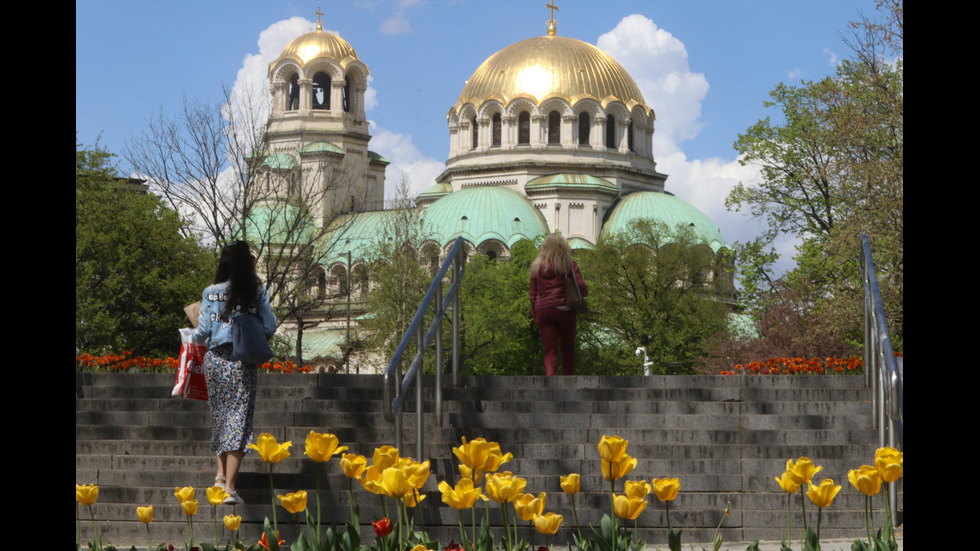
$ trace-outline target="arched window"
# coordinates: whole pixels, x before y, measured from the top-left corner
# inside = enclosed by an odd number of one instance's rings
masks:
[[[350,91],[350,82],[347,78],[343,90],[343,110],[346,112],[351,112],[352,106]]]
[[[631,121],[627,128],[628,146],[629,150],[635,152],[634,141],[634,126]]]
[[[492,147],[500,147],[501,143],[502,126],[501,124],[502,118],[500,113],[495,113],[492,118]]]
[[[317,280],[316,287],[317,285],[316,294],[317,298],[322,299],[326,299],[327,279],[326,273],[321,269],[317,275]]]
[[[336,266],[331,272],[331,283],[337,290],[338,296],[346,296],[349,290],[349,280],[347,270],[342,266]]]
[[[558,111],[550,111],[548,118],[548,144],[560,144],[561,140],[561,118]]]
[[[475,150],[478,146],[478,141],[479,133],[478,124],[476,116],[471,119],[472,137],[472,142],[471,149]]]
[[[298,82],[298,74],[294,74],[289,81],[289,86],[287,108],[288,111],[294,111],[299,109],[300,95],[300,88]]]
[[[607,148],[616,149],[616,123],[615,119],[613,115],[608,115],[607,117],[606,130],[605,145]]]
[[[581,112],[578,118],[578,141],[579,145],[588,145],[590,142],[591,118],[589,114],[585,112]]]
[[[330,108],[331,78],[326,72],[319,72],[314,75],[313,82],[313,109],[321,109],[326,110]]]
[[[357,286],[358,293],[360,296],[364,296],[368,293],[370,284],[369,279],[369,270],[366,264],[356,265],[353,271],[355,283]]]
[[[530,143],[530,112],[524,111],[518,115],[518,145],[525,145]]]

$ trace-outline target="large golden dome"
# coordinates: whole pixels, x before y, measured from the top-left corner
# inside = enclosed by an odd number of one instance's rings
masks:
[[[304,65],[311,60],[323,56],[332,59],[344,67],[351,61],[359,60],[357,54],[351,45],[339,36],[333,33],[320,30],[316,30],[302,35],[290,42],[282,52],[277,60],[273,62],[272,66],[277,65],[280,61],[290,58],[295,60]]]
[[[558,96],[573,105],[581,99],[589,98],[598,101],[604,106],[614,101],[620,101],[629,109],[638,104],[649,110],[636,83],[623,67],[610,56],[595,46],[579,40],[555,35],[548,35],[518,42],[499,51],[486,60],[467,81],[456,105],[457,109],[466,103],[472,103],[478,108],[487,100],[496,99],[506,105],[512,100],[522,96],[534,100],[538,105],[547,98]]]

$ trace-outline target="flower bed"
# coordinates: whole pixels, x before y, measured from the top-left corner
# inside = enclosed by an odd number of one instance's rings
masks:
[[[269,481],[272,492],[272,519],[265,518],[262,538],[247,548],[238,535],[241,519],[237,514],[225,515],[222,525],[229,534],[222,548],[216,508],[230,497],[219,485],[205,491],[212,511],[214,543],[194,543],[194,519],[200,510],[194,487],[175,488],[175,495],[187,520],[189,540],[184,550],[284,550],[286,542],[279,538],[278,504],[306,528],[289,547],[291,551],[527,551],[531,549],[546,551],[565,519],[545,493],[526,492],[528,480],[502,469],[514,456],[503,452],[498,444],[481,438],[463,442],[451,450],[459,460],[459,478],[453,483],[445,479],[437,484],[444,503],[459,512],[460,544],[452,540],[446,547],[429,537],[414,511],[427,496],[421,492],[429,477],[431,462],[402,457],[393,445],[375,449],[369,466],[367,456],[349,453],[333,434],[311,432],[306,440],[305,455],[317,464],[316,515],[309,509],[306,490],[279,495],[275,491],[274,465],[290,459],[292,442],[279,443],[271,434],[262,434],[251,446],[269,467]],[[598,527],[578,525],[575,497],[581,490],[581,475],[573,473],[560,477],[562,492],[568,496],[574,527],[568,547],[581,551],[645,551],[647,544],[638,537],[635,520],[647,509],[651,492],[664,507],[667,519],[669,550],[680,551],[682,531],[670,523],[670,506],[683,488],[678,478],[627,479],[639,462],[627,452],[629,441],[617,436],[603,436],[597,447],[603,479],[608,482],[609,508]],[[881,448],[875,453],[874,464],[853,469],[846,475],[854,490],[865,495],[866,538],[855,540],[851,548],[860,551],[897,549],[887,497],[888,484],[903,476],[903,454],[891,448]],[[823,513],[843,488],[828,477],[816,484],[814,476],[824,469],[805,456],[787,462],[785,472],[774,480],[787,496],[787,513],[790,520],[795,495],[803,511],[804,528],[797,541],[803,551],[818,550]],[[349,519],[342,530],[323,529],[320,517],[320,471],[335,458],[347,480],[350,497]],[[365,492],[380,497],[384,505],[384,518],[371,520],[376,538],[372,544],[362,546],[355,480]],[[93,540],[88,549],[115,549],[101,546],[92,511],[98,497],[98,486],[76,484],[76,549],[81,549],[79,505],[87,508],[93,523]],[[876,531],[871,498],[883,488],[885,522]],[[136,515],[147,527],[148,548],[153,549],[150,527],[154,506],[136,507]],[[500,506],[503,524],[495,528],[488,523],[490,507]],[[817,508],[815,530],[807,522],[806,501]],[[714,551],[724,545],[719,532],[730,509],[726,508],[714,538]],[[792,549],[794,531],[788,522],[782,549]],[[535,534],[545,539],[545,548],[535,546]],[[521,522],[527,522],[527,540],[523,539]],[[160,544],[155,549],[174,549],[173,545]],[[757,541],[747,551],[759,548]],[[478,523],[481,501],[483,514]]]

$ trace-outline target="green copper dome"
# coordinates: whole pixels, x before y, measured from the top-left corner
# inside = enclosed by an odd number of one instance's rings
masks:
[[[503,187],[480,186],[460,190],[442,197],[425,210],[423,214],[426,230],[434,234],[441,245],[445,245],[460,235],[475,246],[492,239],[500,241],[509,247],[521,239],[531,239],[548,233],[547,224],[538,210],[521,194],[511,189]]]
[[[664,224],[671,229],[681,226],[692,229],[699,240],[710,247],[715,252],[727,246],[719,228],[700,210],[683,200],[669,193],[644,191],[632,193],[623,198],[614,208],[603,226],[602,235],[611,234],[627,230],[632,221],[642,219],[650,219]]]

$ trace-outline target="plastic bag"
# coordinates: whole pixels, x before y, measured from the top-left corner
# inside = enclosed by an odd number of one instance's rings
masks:
[[[182,341],[175,385],[172,391],[172,396],[182,396],[188,398],[200,400],[208,400],[208,395],[203,366],[204,355],[207,351],[207,347],[194,342],[193,337],[194,330],[190,328],[179,329]]]

